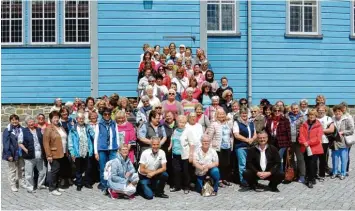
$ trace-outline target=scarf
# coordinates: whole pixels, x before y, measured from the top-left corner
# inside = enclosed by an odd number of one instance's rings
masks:
[[[276,130],[281,117],[281,115],[278,116],[273,116],[272,118],[273,126],[272,131],[273,129],[273,134]]]
[[[213,83],[214,81],[214,77],[213,77],[210,79],[208,79],[207,76],[205,80],[210,83]]]
[[[311,121],[309,120],[307,121],[309,128],[308,126],[308,130],[309,132],[314,124],[315,124],[316,120]]]
[[[301,113],[298,113],[296,116],[294,113],[290,112],[289,115],[291,121],[291,125],[292,124],[301,117]]]
[[[221,85],[221,87],[220,88],[224,90],[226,90],[228,88],[228,84],[225,86]]]

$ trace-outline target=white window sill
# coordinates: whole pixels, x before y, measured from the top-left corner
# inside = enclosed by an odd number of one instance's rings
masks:
[[[316,39],[323,39],[323,34],[291,34],[285,33],[285,38],[301,38]]]
[[[229,32],[225,33],[215,32],[207,32],[207,36],[210,37],[241,37],[241,33],[239,32]]]

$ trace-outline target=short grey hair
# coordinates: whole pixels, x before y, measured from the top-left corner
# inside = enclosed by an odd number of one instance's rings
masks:
[[[84,118],[85,120],[85,116],[84,113],[80,112],[78,114],[77,112],[76,118]]]
[[[211,142],[211,141],[210,137],[206,134],[202,135],[200,140],[202,144],[203,140],[207,139],[205,140],[207,140]]]
[[[247,107],[243,106],[242,106],[239,111],[239,114],[245,113],[249,113],[249,111]]]
[[[219,99],[220,101],[219,96],[213,96],[211,99],[212,101],[215,100],[219,101]]]
[[[292,103],[290,107],[292,110],[292,108],[297,106],[298,107],[300,106],[296,103]],[[300,103],[301,105],[301,102]]]
[[[156,136],[152,136],[154,137],[151,137],[151,143],[152,145],[153,141],[157,141],[160,142],[160,138]]]
[[[190,93],[189,92],[193,93],[194,91],[192,87],[188,87],[186,90],[186,93]]]
[[[145,91],[152,90],[153,90],[153,86],[149,85],[147,87],[146,85]]]
[[[306,99],[301,99],[299,103],[300,104],[304,103],[308,105],[308,100]]]
[[[26,125],[28,125],[28,121],[32,120],[35,121],[34,117],[30,115],[28,116],[26,116],[25,121]]]
[[[141,100],[144,101],[148,100],[149,102],[149,97],[146,95],[145,95],[141,97]]]

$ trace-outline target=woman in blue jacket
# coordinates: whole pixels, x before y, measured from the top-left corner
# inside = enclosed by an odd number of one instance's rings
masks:
[[[69,131],[68,144],[68,148],[73,161],[76,167],[76,171],[75,175],[76,179],[75,183],[77,187],[77,191],[81,191],[82,187],[84,186],[87,188],[91,189],[93,188],[91,184],[92,181],[91,176],[91,159],[89,158],[93,156],[93,145],[94,131],[90,126],[85,124],[85,117],[84,113],[78,113],[76,119],[78,124],[73,125]],[[82,175],[85,171],[85,177],[83,183]]]
[[[10,183],[11,189],[13,192],[17,192],[19,187],[15,186],[19,179],[21,186],[25,186],[23,173],[22,169],[24,166],[24,161],[20,157],[20,153],[18,145],[18,138],[23,136],[22,129],[23,129],[19,123],[19,118],[16,114],[12,114],[9,118],[10,123],[4,131],[3,134],[3,150],[2,159],[9,162],[8,163],[9,170],[8,175],[8,179]]]

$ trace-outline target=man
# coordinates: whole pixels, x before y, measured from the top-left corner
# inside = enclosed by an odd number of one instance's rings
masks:
[[[252,189],[256,191],[260,191],[259,187],[257,187],[257,179],[265,180],[269,180],[270,182],[268,186],[272,192],[279,192],[277,186],[281,183],[284,178],[284,173],[280,172],[281,159],[276,147],[267,144],[268,140],[267,132],[263,131],[257,135],[258,145],[255,146],[249,149],[247,156],[246,170],[243,174],[244,178]]]
[[[167,160],[164,151],[160,149],[160,138],[155,136],[151,138],[151,148],[144,151],[141,156],[140,160],[140,164],[138,170],[140,182],[139,180],[139,191],[143,198],[150,200],[153,199],[153,196],[161,198],[169,198],[169,196],[164,193],[164,188],[169,176],[166,171],[166,166]]]

